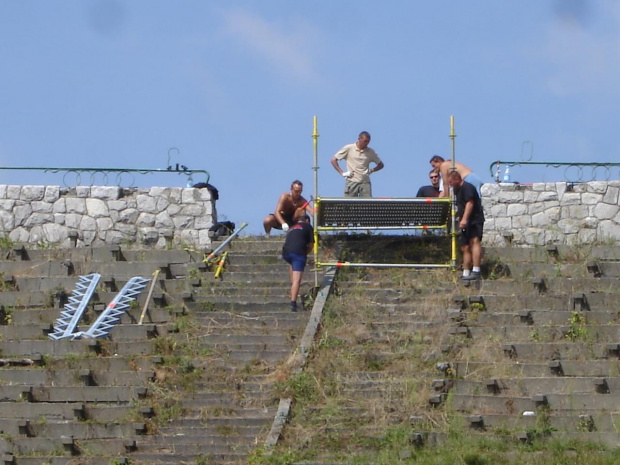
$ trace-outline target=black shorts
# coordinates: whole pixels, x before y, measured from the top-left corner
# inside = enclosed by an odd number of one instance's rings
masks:
[[[464,246],[469,244],[470,240],[477,237],[482,241],[483,233],[483,223],[475,223],[471,224],[468,224],[466,228],[461,230],[461,234],[459,236],[459,246]]]
[[[293,226],[294,224],[294,220],[293,215],[282,215],[282,216],[285,221],[289,226]],[[273,226],[276,229],[282,230],[282,225],[278,223],[277,225]],[[276,218],[275,214],[271,214],[275,217],[273,218]],[[277,223],[277,218],[276,221]]]

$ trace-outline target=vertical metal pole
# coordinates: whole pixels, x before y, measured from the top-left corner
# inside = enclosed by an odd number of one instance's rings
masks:
[[[319,284],[318,279],[318,274],[317,263],[319,262],[318,257],[318,236],[317,223],[319,203],[318,201],[319,197],[318,188],[318,136],[319,138],[317,122],[317,116],[313,116],[313,135],[312,133],[314,152],[314,164],[313,168],[314,172],[314,197],[315,199],[313,211],[314,241],[313,251],[315,263],[315,288],[318,288]]]
[[[450,195],[452,203],[451,213],[451,224],[452,246],[452,270],[456,272],[457,258],[457,243],[456,220],[455,221],[456,213],[456,202],[454,190],[450,186]],[[454,125],[454,116],[450,115],[450,127],[451,149],[452,170],[456,170],[455,159],[455,139],[456,137]]]

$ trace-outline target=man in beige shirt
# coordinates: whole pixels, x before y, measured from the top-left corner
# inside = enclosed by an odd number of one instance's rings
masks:
[[[370,174],[378,171],[384,168],[384,164],[373,149],[367,146],[372,138],[368,132],[364,131],[360,133],[356,143],[346,145],[341,149],[332,157],[331,162],[332,166],[346,179],[344,197],[372,197]],[[346,171],[342,170],[339,164],[339,160],[345,160],[346,164]],[[371,168],[369,163],[375,163],[376,166]]]

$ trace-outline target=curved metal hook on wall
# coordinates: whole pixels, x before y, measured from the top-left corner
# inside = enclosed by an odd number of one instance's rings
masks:
[[[173,169],[171,163],[170,165],[171,153],[172,151],[176,151],[177,155],[180,155],[180,151],[179,149],[175,147],[171,147],[168,151],[168,157],[167,168],[168,170],[172,170]],[[179,164],[177,162],[176,167],[177,172],[179,168]]]

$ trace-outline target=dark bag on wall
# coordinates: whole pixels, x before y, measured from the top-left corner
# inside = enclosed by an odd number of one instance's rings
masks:
[[[228,221],[223,222],[218,222],[213,225],[209,230],[207,235],[212,239],[216,239],[223,236],[229,236],[234,232],[235,228],[235,223]]]
[[[196,188],[207,188],[209,191],[211,195],[213,200],[218,200],[219,198],[219,193],[217,188],[210,184],[208,183],[200,182],[195,184],[191,187]]]

